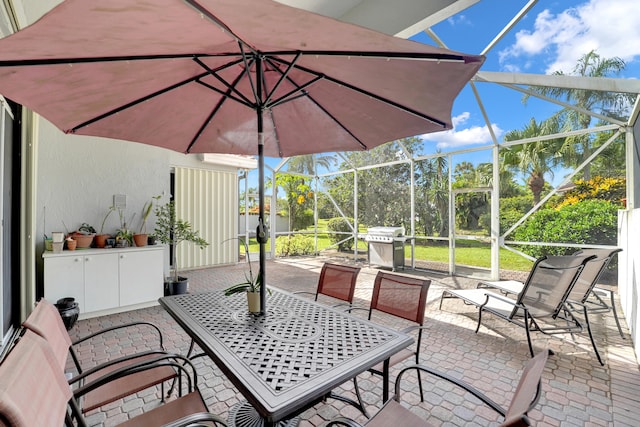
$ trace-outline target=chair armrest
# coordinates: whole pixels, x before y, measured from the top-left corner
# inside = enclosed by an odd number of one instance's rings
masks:
[[[484,393],[465,382],[445,373],[423,365],[412,365],[405,368],[400,371],[396,379],[395,388],[395,399],[400,402],[401,380],[403,376],[407,371],[418,370],[437,377],[453,384],[463,389],[472,394],[481,401],[500,415],[504,417],[506,413],[506,409],[502,407],[484,394]]]
[[[126,367],[131,367],[147,363],[151,363],[165,359],[177,359],[181,360],[186,358],[181,355],[169,353],[159,350],[151,350],[145,352],[133,354],[110,360],[92,368],[84,371],[73,377],[68,380],[68,384],[72,385],[81,381],[92,375],[99,373],[107,368],[116,364],[128,361],[133,361]],[[136,359],[141,359],[155,354],[157,357],[145,359],[139,362],[135,362]]]
[[[227,426],[226,422],[221,418],[213,414],[204,412],[201,412],[188,415],[172,422],[163,425],[163,427],[210,427],[212,421],[217,426]]]
[[[339,417],[332,419],[326,426],[326,427],[335,426],[342,425],[340,426],[355,427],[362,427],[362,425],[351,419],[344,417]]]
[[[182,356],[170,355],[172,356],[162,356],[133,365],[122,367],[92,381],[84,384],[73,391],[75,397],[78,398],[112,381],[145,371],[168,366],[174,368],[179,378],[182,374],[187,381],[187,390],[192,391],[197,389],[197,372],[190,360]]]
[[[137,326],[149,326],[157,332],[160,346],[160,348],[164,350],[163,340],[163,336],[159,327],[152,323],[148,322],[144,322],[133,322],[115,326],[109,327],[88,335],[77,340],[71,343],[73,347],[81,343],[91,339],[104,333],[125,328]]]

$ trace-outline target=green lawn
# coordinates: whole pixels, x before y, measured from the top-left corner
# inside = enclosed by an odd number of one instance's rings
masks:
[[[488,244],[472,241],[464,241],[456,243],[456,264],[487,268],[491,267],[490,248]],[[447,242],[441,241],[424,241],[420,244],[416,244],[414,256],[418,260],[424,260],[449,263],[449,250]],[[532,262],[509,251],[504,249],[500,249],[500,265],[501,269],[524,271],[529,271],[532,265]],[[321,251],[331,246],[331,242],[326,234],[321,234],[321,230],[326,230],[326,220],[320,220],[318,239],[318,249]],[[250,252],[259,252],[259,247],[254,239],[250,241]],[[359,251],[366,252],[367,248],[367,243],[359,240],[358,245]],[[405,252],[407,259],[411,257],[411,247],[408,243],[405,247]],[[308,235],[313,238],[313,228],[306,230],[312,234]],[[366,232],[366,228],[362,232]]]

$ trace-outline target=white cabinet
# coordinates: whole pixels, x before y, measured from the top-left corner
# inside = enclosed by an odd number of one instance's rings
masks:
[[[163,264],[164,260],[162,252],[138,251],[132,251],[119,253],[119,279],[120,297],[119,304],[122,306],[142,303],[150,301],[154,301],[163,296],[164,277],[163,268]]]
[[[164,246],[150,246],[148,247],[117,249],[94,249],[70,251],[59,253],[45,252],[43,256],[44,260],[44,297],[54,303],[59,299],[65,297],[74,297],[78,303],[83,317],[106,314],[155,304],[159,298],[163,296],[163,280]]]

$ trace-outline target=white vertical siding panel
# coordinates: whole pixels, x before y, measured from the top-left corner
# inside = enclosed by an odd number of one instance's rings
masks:
[[[178,249],[178,264],[180,269],[198,268],[237,262],[237,246],[233,241],[222,244],[225,240],[235,238],[238,229],[237,184],[237,177],[235,173],[228,172],[175,167],[175,190],[176,212],[179,218],[189,221],[193,228],[210,244],[203,250],[191,243],[183,243]]]

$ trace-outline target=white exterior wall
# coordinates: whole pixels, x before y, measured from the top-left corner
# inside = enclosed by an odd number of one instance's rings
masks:
[[[631,337],[633,341],[636,355],[640,355],[640,328],[638,327],[640,320],[640,314],[638,311],[640,307],[640,284],[638,281],[638,272],[640,272],[640,243],[637,230],[640,230],[640,208],[627,211],[620,211],[619,216],[619,237],[618,246],[624,249],[618,255],[619,264],[618,271],[618,291],[620,302]]]

